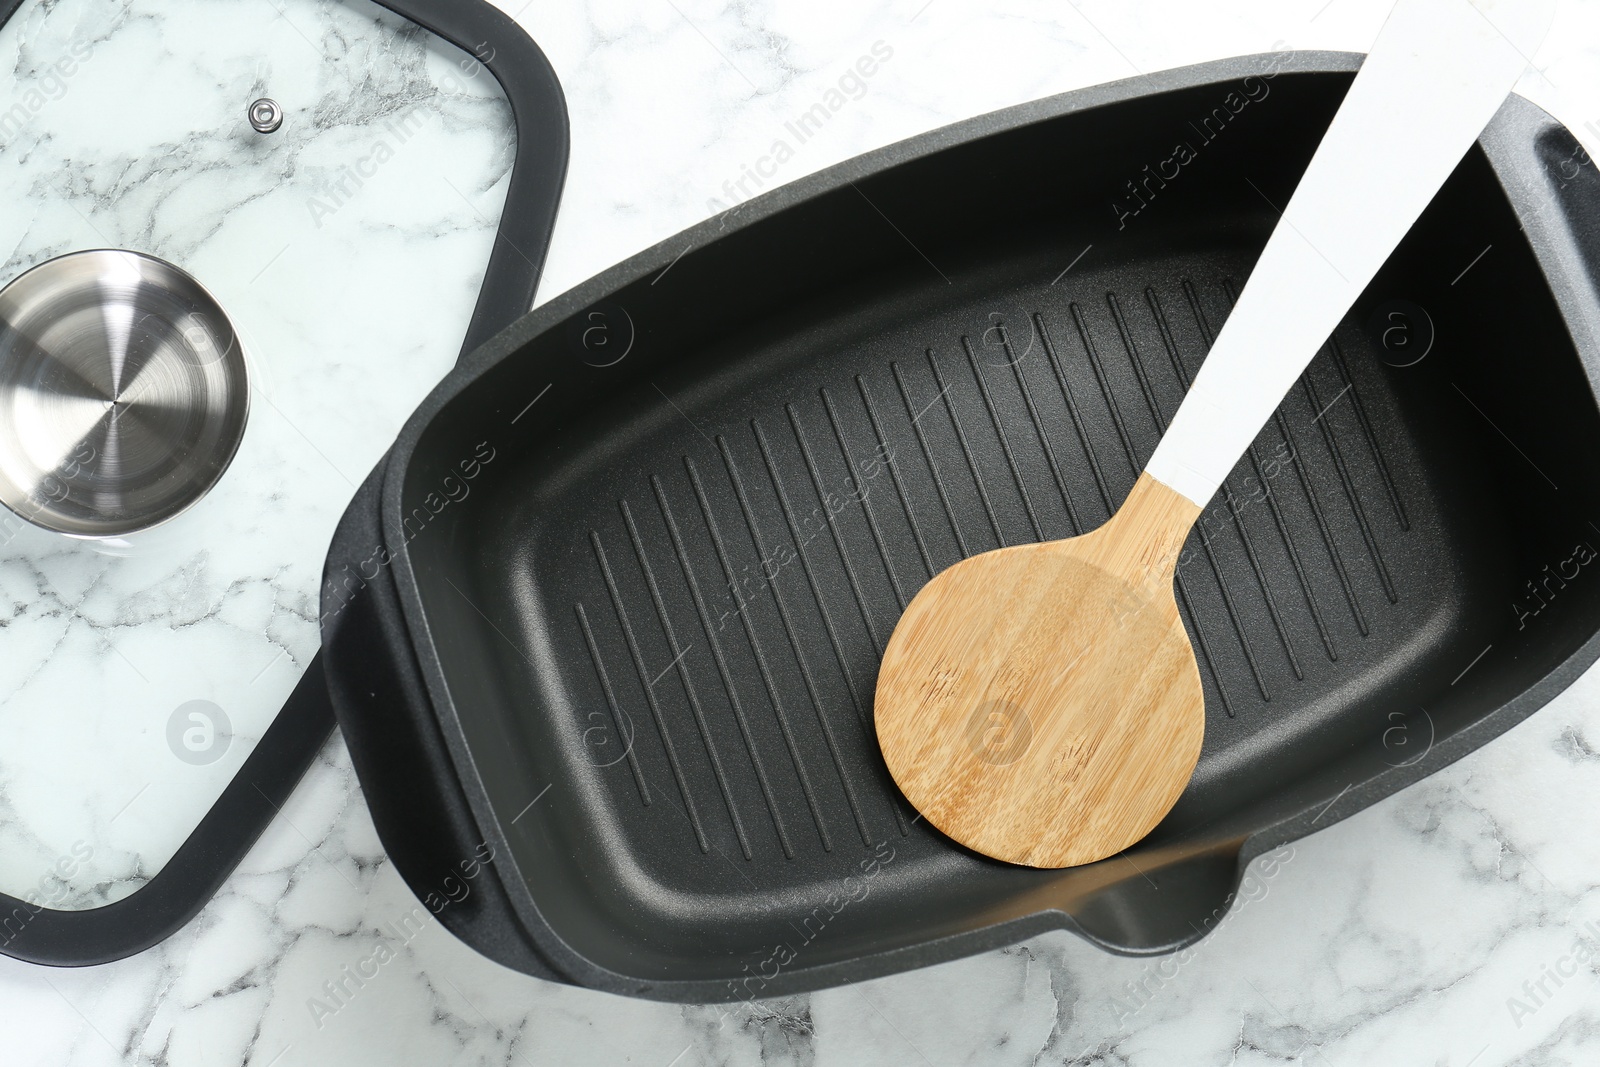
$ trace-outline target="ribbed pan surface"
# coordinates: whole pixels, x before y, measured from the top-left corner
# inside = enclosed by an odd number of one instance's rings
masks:
[[[1087,278],[1043,292],[1008,292],[1016,317],[986,314],[984,301],[898,337],[824,350],[832,366],[803,365],[729,405],[745,418],[686,413],[668,436],[592,475],[615,491],[574,485],[582,501],[543,504],[569,518],[587,566],[572,567],[566,663],[589,661],[590,677],[573,676],[575,699],[607,710],[610,730],[589,735],[598,755],[626,754],[607,780],[613,804],[666,808],[657,832],[689,849],[749,859],[786,857],[905,835],[910,821],[877,755],[870,719],[877,663],[902,608],[932,574],[978,551],[1080,534],[1102,523],[1127,494],[1203,356],[1237,286],[1226,275],[1184,271],[1118,292]],[[1390,465],[1414,466],[1402,433],[1377,434],[1371,409],[1390,415],[1366,340],[1355,333],[1326,347],[1196,529],[1177,576],[1178,600],[1201,664],[1211,722],[1208,757],[1297,711],[1361,661],[1405,640],[1406,622],[1436,609],[1446,590],[1429,589],[1427,560],[1440,545],[1432,501],[1415,487],[1400,491]],[[531,588],[556,544],[525,556]],[[931,326],[943,336],[924,348]]]

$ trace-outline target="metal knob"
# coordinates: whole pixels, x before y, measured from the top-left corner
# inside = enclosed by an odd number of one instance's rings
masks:
[[[195,503],[218,481],[236,453],[248,415],[247,369],[236,334],[221,307],[192,277],[169,263],[131,251],[97,250],[69,254],[36,266],[0,290],[0,503],[34,524],[53,531],[82,536],[120,536],[166,521]]]
[[[255,131],[262,134],[270,134],[276,132],[283,125],[284,113],[278,102],[270,98],[260,98],[251,103],[247,110],[249,121]]]

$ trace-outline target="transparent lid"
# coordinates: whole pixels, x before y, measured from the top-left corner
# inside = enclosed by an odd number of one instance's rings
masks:
[[[0,285],[53,256],[90,248],[122,248],[161,258],[193,276],[216,300],[238,334],[248,367],[250,417],[232,464],[199,503],[156,528],[116,539],[73,539],[0,512],[0,891],[63,908],[100,906],[131,894],[162,868],[204,815],[268,727],[317,649],[319,575],[336,520],[415,406],[457,358],[490,256],[515,154],[515,121],[494,77],[471,57],[367,0],[138,0],[28,0],[0,31],[0,61],[15,72],[8,102],[0,106]],[[282,126],[266,134],[272,115],[263,98],[279,104]]]

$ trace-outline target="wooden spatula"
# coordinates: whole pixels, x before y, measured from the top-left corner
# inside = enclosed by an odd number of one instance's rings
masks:
[[[1197,665],[1173,597],[1174,564],[1193,522],[1298,376],[1436,193],[1502,102],[1549,30],[1555,0],[1398,0],[1169,429],[1120,510],[1102,528],[1069,540],[1000,549],[965,560],[936,576],[911,602],[888,644],[877,684],[875,729],[890,772],[909,800],[934,826],[970,848],[1002,860],[1041,867],[1071,866],[1112,856],[1147,835],[1174,805],[1197,764],[1204,732],[1203,697]]]

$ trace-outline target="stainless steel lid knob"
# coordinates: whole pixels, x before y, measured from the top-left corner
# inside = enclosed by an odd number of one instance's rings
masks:
[[[223,309],[192,277],[169,263],[131,251],[97,250],[69,254],[36,266],[0,290],[0,503],[34,524],[60,533],[99,537],[121,536],[161,523],[193,505],[218,481],[237,451],[248,416],[247,370],[238,339]]]
[[[272,134],[282,127],[285,113],[278,102],[270,98],[260,98],[250,104],[248,110],[248,118],[254,130],[262,134]]]

